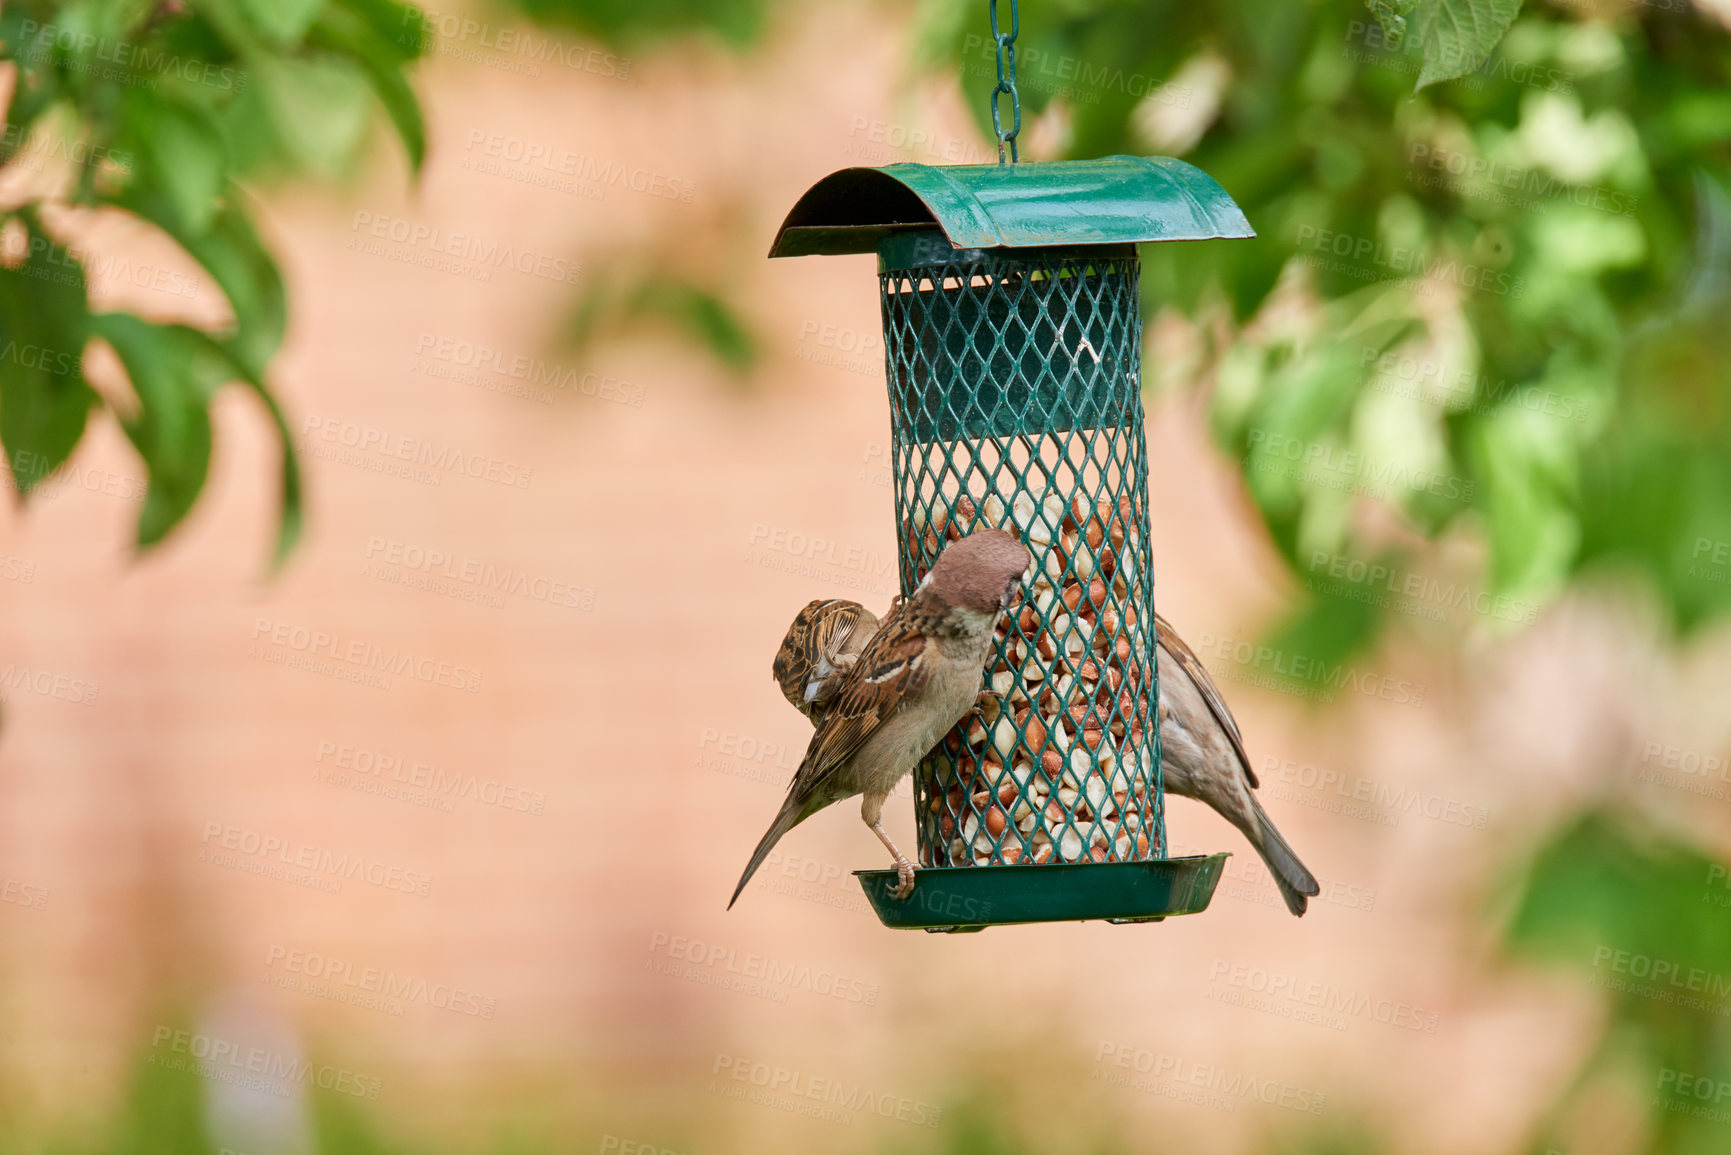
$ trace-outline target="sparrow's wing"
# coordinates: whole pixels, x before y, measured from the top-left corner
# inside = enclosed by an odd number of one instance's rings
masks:
[[[1238,725],[1208,673],[1200,661],[1165,619],[1156,612],[1155,619],[1157,642],[1166,649],[1196,687],[1208,708],[1231,742],[1251,786],[1259,789],[1259,782],[1244,748]]]
[[[806,699],[807,687],[820,658],[834,652],[833,647],[843,644],[859,620],[863,607],[858,603],[842,599],[816,599],[801,610],[790,627],[773,661],[772,673],[788,701],[803,712],[809,708]]]
[[[899,612],[888,618],[850,669],[839,675],[840,685],[831,704],[824,711],[789,793],[808,798],[888,720],[907,704],[919,699],[930,679],[926,637]]]

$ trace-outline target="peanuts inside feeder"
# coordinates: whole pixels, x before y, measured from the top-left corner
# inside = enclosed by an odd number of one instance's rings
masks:
[[[1117,156],[1100,160],[941,167],[910,164],[840,170],[814,185],[788,213],[769,256],[876,252],[892,424],[891,458],[902,594],[909,596],[947,543],[988,526],[1016,534],[1034,557],[1022,604],[1001,621],[984,688],[993,694],[978,715],[963,720],[914,771],[919,884],[905,903],[888,897],[894,870],[856,871],[879,917],[889,927],[976,931],[987,925],[1087,919],[1146,922],[1207,907],[1226,855],[1167,858],[1158,730],[1153,585],[1140,367],[1139,243],[1253,236],[1240,210],[1215,181],[1182,160]]]

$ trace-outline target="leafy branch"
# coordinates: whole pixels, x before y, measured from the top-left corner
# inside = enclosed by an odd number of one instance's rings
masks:
[[[279,266],[257,232],[243,183],[249,179],[339,175],[352,162],[364,140],[373,100],[382,105],[418,173],[426,136],[406,69],[425,47],[420,12],[391,0],[194,0],[189,4],[132,0],[9,0],[0,11],[0,58],[14,67],[0,152],[0,172],[27,167],[40,155],[66,159],[73,170],[66,181],[37,180],[21,201],[0,210],[0,438],[15,490],[24,498],[69,461],[95,409],[111,409],[147,468],[148,486],[136,533],[139,547],[155,546],[187,515],[204,485],[211,451],[210,398],[225,384],[238,383],[259,397],[281,442],[280,509],[275,559],[279,565],[297,540],[302,517],[300,478],[289,428],[265,378],[286,331],[287,299]],[[92,309],[87,285],[94,259],[57,235],[41,210],[68,207],[122,211],[148,223],[175,241],[222,290],[233,319],[217,331]],[[110,346],[125,369],[133,397],[114,403],[85,379],[85,352],[97,340]]]

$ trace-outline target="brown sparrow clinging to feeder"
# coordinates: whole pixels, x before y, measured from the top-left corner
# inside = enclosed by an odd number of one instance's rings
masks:
[[[1160,749],[1166,792],[1201,800],[1239,829],[1263,858],[1290,912],[1301,917],[1307,909],[1307,897],[1319,894],[1318,883],[1273,824],[1252,791],[1260,785],[1246,754],[1236,722],[1200,661],[1166,621],[1156,613]]]
[[[850,669],[880,626],[877,617],[859,603],[844,599],[816,599],[806,605],[794,619],[774,659],[772,672],[786,699],[816,724],[821,722],[822,714],[840,684],[840,674]]]
[[[904,900],[914,889],[914,867],[883,832],[882,807],[892,789],[976,703],[998,621],[1027,574],[1032,555],[1014,536],[988,528],[949,544],[912,595],[893,608],[856,660],[842,672],[778,814],[756,848],[729,903],[729,909],[778,840],[795,825],[833,803],[863,793],[861,816],[894,857],[899,878],[890,895]]]

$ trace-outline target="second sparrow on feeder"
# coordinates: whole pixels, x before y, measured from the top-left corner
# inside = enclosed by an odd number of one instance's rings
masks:
[[[1274,825],[1252,791],[1260,785],[1246,753],[1235,719],[1200,661],[1166,621],[1156,613],[1157,670],[1160,749],[1166,791],[1202,801],[1239,829],[1262,857],[1290,912],[1298,917],[1306,913],[1307,897],[1319,894],[1319,885]]]
[[[999,529],[980,530],[947,546],[913,594],[895,606],[855,660],[841,672],[780,811],[757,846],[735,890],[729,909],[780,838],[795,825],[833,803],[862,793],[861,817],[895,858],[899,878],[890,895],[903,900],[914,890],[914,866],[890,841],[881,822],[882,806],[895,786],[976,703],[1000,614],[1008,607],[1030,566],[1031,554],[1015,537]]]

